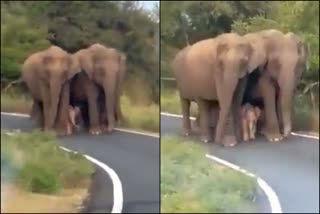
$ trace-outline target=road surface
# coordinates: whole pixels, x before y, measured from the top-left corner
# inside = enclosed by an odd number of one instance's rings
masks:
[[[291,212],[300,213],[319,213],[319,140],[295,136],[291,136],[280,143],[270,143],[262,139],[256,139],[254,143],[242,143],[232,148],[227,148],[217,145],[200,143],[194,136],[193,140],[204,146],[208,149],[208,153],[238,165],[250,171],[264,179],[273,189],[277,194],[281,204],[283,213]],[[181,135],[181,119],[179,118],[161,115],[161,136],[168,135]]]
[[[61,145],[72,150],[84,153],[106,164],[116,172],[122,183],[123,195],[123,213],[139,213],[143,212],[154,213],[158,213],[160,209],[159,204],[160,204],[159,165],[159,138],[123,132],[119,131],[115,131],[112,135],[91,136],[85,133],[80,133],[76,135],[60,138]],[[112,187],[111,181],[107,174],[98,171],[96,180],[99,182],[93,186],[94,200],[90,203],[89,210],[90,213],[99,212],[110,212],[113,206]],[[29,131],[33,128],[30,118],[11,116],[1,114],[1,129],[19,129],[22,131]]]

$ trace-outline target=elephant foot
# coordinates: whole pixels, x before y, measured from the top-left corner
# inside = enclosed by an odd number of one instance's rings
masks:
[[[187,128],[183,128],[183,136],[187,136],[187,137],[191,135],[191,129]]]
[[[101,134],[101,129],[98,127],[93,127],[95,128],[90,128],[89,133],[92,135],[97,135]]]
[[[249,141],[249,137],[246,135],[244,135],[243,140],[243,141],[248,142]]]
[[[287,137],[291,134],[291,127],[285,127],[284,130],[284,135],[282,136]]]
[[[183,135],[186,136],[190,136],[191,132],[191,128],[187,127],[183,127]]]
[[[263,132],[265,133],[263,133],[265,137],[266,137],[269,142],[278,142],[282,140],[283,138],[283,136],[279,133]]]
[[[222,145],[225,147],[234,147],[237,143],[236,137],[234,136],[225,136],[222,141]]]
[[[101,131],[104,133],[108,132],[108,126],[103,124],[102,126],[101,124]]]
[[[57,130],[55,131],[57,136],[59,136],[59,137],[72,135],[72,131],[64,130]]]
[[[109,125],[107,128],[107,133],[110,134],[113,132],[114,128],[114,126],[113,125]]]
[[[200,140],[205,143],[209,143],[211,141],[210,137],[206,136],[201,136]]]

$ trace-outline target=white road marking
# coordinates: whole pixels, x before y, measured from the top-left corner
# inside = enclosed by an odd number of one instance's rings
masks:
[[[136,131],[125,129],[119,128],[115,128],[115,130],[116,130],[129,133],[137,134],[151,137],[158,138],[159,138],[159,135],[153,134],[142,132]]]
[[[308,138],[314,139],[318,139],[319,141],[319,137],[317,136],[302,134],[297,133],[293,132],[291,132],[292,135],[297,136]],[[165,112],[161,112],[161,115],[167,116],[171,117],[182,118],[182,115],[174,114]],[[190,117],[191,120],[195,120],[196,118],[194,117]]]
[[[84,157],[93,163],[99,166],[100,167],[108,174],[112,181],[113,185],[113,207],[111,213],[120,213],[122,212],[123,204],[123,192],[122,185],[120,179],[117,174],[112,168],[108,167],[105,163],[101,162],[94,158],[88,155],[84,154]],[[62,146],[58,146],[62,149],[68,152],[70,152],[79,153],[74,151],[73,151]]]
[[[27,114],[15,113],[1,112],[1,114],[10,116],[25,117],[26,118],[31,117]]]
[[[119,130],[118,131],[130,133],[142,135],[156,138],[159,138],[159,135],[148,133],[136,131],[120,128],[115,128],[115,130]],[[14,116],[27,118],[31,117],[27,114],[15,113],[1,112],[1,114],[10,116]]]
[[[267,197],[271,208],[271,212],[274,213],[282,213],[282,209],[277,195],[273,189],[268,185],[268,183],[261,178],[254,174],[246,170],[241,168],[241,167],[222,159],[206,153],[206,157],[217,162],[226,166],[242,173],[248,176],[256,178],[259,186],[263,191]],[[173,114],[164,112],[161,112],[161,115],[174,117],[178,118],[182,118],[182,115]],[[190,117],[191,121],[196,119],[194,117]]]
[[[317,136],[303,134],[295,133],[296,132],[291,132],[292,135],[303,137],[308,138],[315,139],[319,140],[319,137]]]
[[[246,175],[257,179],[257,182],[259,186],[263,191],[267,197],[269,201],[271,208],[271,212],[274,213],[282,213],[282,209],[277,195],[273,189],[269,186],[267,182],[258,176],[246,170],[241,168],[241,167],[229,162],[212,155],[208,154],[206,154],[206,157],[219,163],[242,173]]]
[[[84,154],[82,155],[88,160],[102,168],[109,176],[112,181],[113,185],[113,207],[111,213],[120,213],[122,212],[123,204],[123,193],[122,184],[120,179],[117,174],[113,169],[109,167],[104,163],[88,155]],[[63,150],[69,152],[78,153],[78,152],[71,150],[62,146],[58,146]],[[12,135],[15,133],[11,131],[7,132],[5,134]]]

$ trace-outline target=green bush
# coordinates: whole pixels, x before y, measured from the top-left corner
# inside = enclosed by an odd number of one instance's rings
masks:
[[[205,156],[205,149],[199,145],[193,143],[187,142],[182,138],[174,137],[163,137],[161,140],[161,212],[173,213],[180,212],[189,212],[224,213],[251,212],[256,209],[253,202],[257,192],[257,184],[255,180],[238,172],[228,169],[209,160]]]
[[[31,133],[13,134],[8,136],[7,131],[1,131],[1,175],[7,178],[5,182],[17,182],[17,184],[26,189],[33,192],[52,193],[56,193],[65,188],[80,187],[86,179],[87,180],[94,171],[94,168],[91,163],[84,158],[81,154],[75,154],[64,151],[60,148],[58,146],[53,133],[43,132],[36,130]]]
[[[62,188],[62,184],[58,174],[56,174],[52,171],[49,170],[44,164],[36,163],[27,163],[27,164],[23,166],[18,175],[18,182],[25,187],[28,191],[38,193],[45,193],[50,194],[59,192]]]

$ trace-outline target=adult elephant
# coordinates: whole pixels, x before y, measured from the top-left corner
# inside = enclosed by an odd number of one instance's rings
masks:
[[[239,35],[234,33],[227,33],[217,36],[216,38],[203,40],[185,48],[178,53],[172,63],[174,76],[175,75],[180,96],[183,118],[183,130],[187,136],[190,132],[190,120],[189,116],[190,106],[190,101],[194,100],[199,104],[201,136],[201,140],[207,143],[210,139],[209,125],[208,118],[208,101],[217,101],[221,110],[219,112],[219,117],[216,129],[215,138],[215,143],[221,143],[225,145],[233,145],[237,143],[235,136],[237,136],[234,129],[238,120],[235,120],[237,116],[243,93],[242,87],[245,83],[248,67],[248,63],[252,53],[252,49],[249,43]],[[228,127],[224,128],[227,123]]]
[[[265,127],[263,133],[269,141],[278,141],[287,136],[291,133],[291,116],[292,98],[296,87],[306,64],[307,56],[307,51],[306,47],[298,36],[291,32],[284,34],[277,30],[271,29],[245,35],[244,37],[250,42],[253,48],[253,55],[250,61],[250,71],[257,69],[258,76],[257,84],[247,91],[245,97],[249,97],[249,101],[255,100],[256,101],[260,99],[262,101],[265,111]]]
[[[115,119],[115,115],[122,119],[122,114],[120,102],[120,99],[123,81],[126,71],[126,60],[125,55],[113,48],[106,47],[97,43],[90,46],[89,48],[78,51],[74,55],[79,61],[83,72],[79,73],[74,79],[71,86],[71,99],[73,103],[80,103],[87,102],[88,106],[89,120],[89,132],[92,134],[99,134],[103,131],[111,132],[114,128]],[[105,111],[107,116],[108,124],[104,123],[100,124],[100,118],[99,101],[102,92],[104,97],[105,97],[104,102]]]
[[[47,49],[33,54],[27,58],[22,66],[22,71],[21,76],[31,94],[33,99],[33,103],[31,115],[32,117],[37,119],[41,126],[45,130],[50,130],[55,128],[59,135],[63,135],[66,134],[65,120],[67,117],[69,102],[70,79],[79,72],[81,71],[78,61],[65,51],[59,47],[55,46],[52,46]]]

